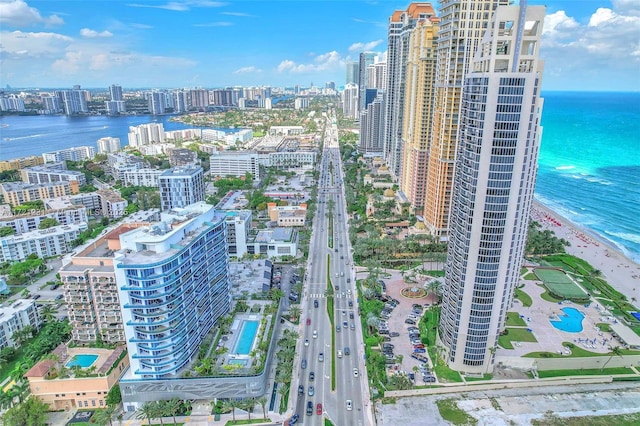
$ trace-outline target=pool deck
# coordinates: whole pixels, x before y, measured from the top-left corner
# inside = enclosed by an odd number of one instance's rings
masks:
[[[523,289],[533,300],[532,306],[527,308],[522,306],[518,300],[514,300],[514,305],[509,311],[517,312],[522,315],[527,325],[520,328],[531,328],[538,342],[513,342],[514,349],[510,350],[504,349],[498,349],[496,355],[501,356],[521,356],[533,352],[542,351],[568,355],[567,350],[562,346],[562,342],[569,342],[585,350],[596,353],[610,353],[610,348],[620,345],[610,332],[602,332],[596,327],[596,323],[611,323],[614,319],[609,313],[603,310],[601,306],[593,302],[587,307],[572,302],[554,303],[543,300],[539,296],[546,290],[543,286],[537,285],[535,281],[526,281],[526,285]],[[583,331],[574,333],[564,332],[554,327],[549,320],[563,314],[561,308],[572,307],[577,309],[586,316],[582,321]]]
[[[86,354],[87,355],[98,355],[98,357],[94,363],[88,368],[95,367],[96,370],[99,370],[104,364],[113,352],[113,350],[107,349],[76,347],[72,348],[68,348],[67,352],[68,356],[65,362],[65,364],[73,359],[74,356]]]

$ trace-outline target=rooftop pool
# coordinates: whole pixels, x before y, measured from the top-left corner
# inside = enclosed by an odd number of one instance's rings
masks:
[[[240,333],[233,350],[232,353],[236,354],[247,355],[250,353],[258,330],[259,325],[259,321],[250,321],[244,320],[241,328]]]
[[[73,356],[73,358],[66,363],[66,367],[69,368],[76,366],[80,366],[82,368],[88,368],[92,366],[95,362],[98,359],[99,355],[91,354],[80,354]]]
[[[581,312],[575,308],[570,307],[567,307],[560,309],[565,313],[558,316],[558,320],[550,320],[551,325],[559,330],[567,332],[574,333],[580,332],[583,330],[582,321],[585,315]]]

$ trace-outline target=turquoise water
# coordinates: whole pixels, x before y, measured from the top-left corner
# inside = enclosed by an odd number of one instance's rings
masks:
[[[69,368],[76,366],[80,366],[82,368],[88,368],[92,366],[97,359],[99,355],[89,354],[78,354],[73,357],[68,363],[67,361],[66,367]]]
[[[543,132],[536,190],[536,198],[576,224],[594,231],[635,261],[640,262],[640,227],[637,221],[637,216],[640,209],[640,93],[607,93],[550,92],[542,94],[545,101],[542,119]]]
[[[565,315],[559,315],[559,321],[550,321],[553,327],[562,331],[574,333],[583,331],[582,321],[584,317],[583,313],[576,309],[571,307],[561,308]]]
[[[259,321],[244,321],[240,331],[240,335],[233,351],[233,353],[238,354],[243,354],[245,355],[250,353],[259,325]]]

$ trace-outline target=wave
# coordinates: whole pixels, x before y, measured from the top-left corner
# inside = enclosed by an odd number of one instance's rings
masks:
[[[624,240],[638,244],[640,244],[640,235],[631,233],[620,232],[604,231],[607,234]]]
[[[567,165],[565,166],[561,166],[555,167],[555,170],[572,170],[576,168],[576,166],[571,165]]]

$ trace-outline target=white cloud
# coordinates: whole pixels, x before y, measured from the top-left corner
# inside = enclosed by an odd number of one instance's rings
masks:
[[[51,26],[63,24],[64,22],[60,17],[54,14],[44,18],[37,9],[29,6],[28,4],[22,0],[16,0],[14,1],[4,1],[0,2],[0,23],[14,27],[24,27],[39,24],[43,24],[46,26]]]
[[[114,35],[112,33],[106,30],[99,32],[88,28],[84,28],[80,30],[80,35],[87,38],[106,38],[111,37]]]
[[[243,67],[233,71],[233,74],[239,75],[240,74],[259,73],[261,73],[263,70],[254,66],[246,66],[248,67]]]
[[[0,39],[2,39],[2,44],[0,49],[3,59],[10,58],[16,56],[26,58],[55,57],[56,54],[64,50],[74,39],[70,37],[55,33],[43,32],[30,32],[14,31],[12,32],[4,32],[0,33]]]
[[[361,42],[353,43],[350,47],[349,45],[348,51],[353,53],[356,52],[360,53],[361,52],[369,51],[373,49],[382,43],[382,40],[377,40],[366,43]]]
[[[601,8],[596,9],[586,22],[579,22],[562,10],[556,12],[545,17],[541,51],[541,56],[545,63],[545,74],[556,81],[563,80],[566,87],[581,83],[583,88],[597,87],[604,91],[603,85],[616,84],[623,80],[631,83],[632,76],[637,75],[640,64],[640,1],[617,0],[612,2],[613,9]]]
[[[175,1],[162,4],[155,4],[133,3],[127,4],[127,6],[141,8],[154,8],[182,12],[191,10],[191,8],[199,7],[206,8],[219,7],[227,5],[227,3],[223,2],[203,0],[186,0],[179,2]]]
[[[206,23],[198,24],[193,24],[194,27],[226,27],[234,25],[233,23],[229,22],[222,21],[219,21],[215,22]]]
[[[308,73],[322,71],[332,71],[345,66],[345,61],[337,51],[332,51],[316,56],[312,62],[314,63],[300,64],[288,59],[283,60],[277,67],[277,71],[281,73],[285,72],[298,73]]]

